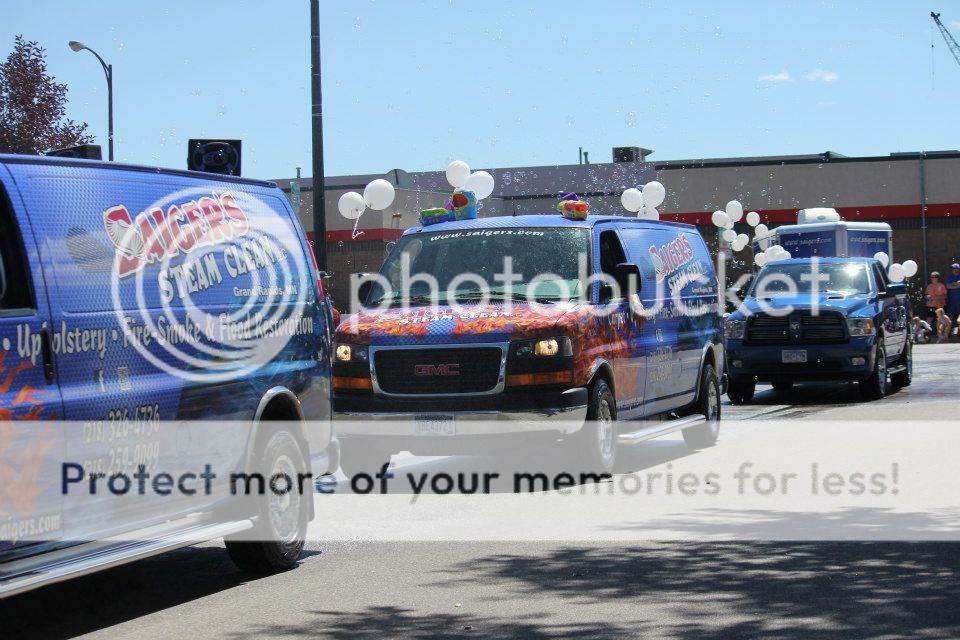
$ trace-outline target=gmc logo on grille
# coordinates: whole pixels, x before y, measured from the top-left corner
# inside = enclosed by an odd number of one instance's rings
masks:
[[[414,366],[414,375],[419,376],[460,376],[459,364],[454,363],[448,364],[419,364]]]

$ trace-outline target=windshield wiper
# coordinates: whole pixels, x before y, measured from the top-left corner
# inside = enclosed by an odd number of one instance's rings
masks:
[[[421,304],[429,304],[433,302],[432,296],[427,295],[416,295],[403,298],[390,299],[390,307],[406,303]],[[386,300],[391,298],[391,296],[384,296],[364,305],[368,307],[380,305],[382,303]],[[442,298],[437,299],[438,304],[442,302]]]

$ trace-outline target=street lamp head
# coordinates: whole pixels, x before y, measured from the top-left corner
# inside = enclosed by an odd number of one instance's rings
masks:
[[[76,41],[70,41],[68,44],[71,49],[75,52],[78,52],[82,50],[88,48],[83,43]]]

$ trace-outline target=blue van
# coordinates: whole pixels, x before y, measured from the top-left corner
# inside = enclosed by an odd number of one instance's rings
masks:
[[[0,596],[10,594],[207,539],[226,537],[229,555],[245,570],[270,571],[293,567],[302,549],[313,503],[309,496],[271,501],[270,495],[237,509],[221,494],[178,499],[117,499],[114,485],[94,493],[94,480],[111,481],[143,471],[183,478],[209,468],[242,472],[250,467],[304,469],[319,475],[336,469],[339,449],[331,430],[330,332],[317,287],[316,268],[299,224],[282,192],[270,183],[190,172],[71,159],[0,155]]]
[[[707,247],[694,226],[613,216],[591,216],[575,221],[559,215],[524,215],[447,222],[406,230],[378,273],[358,288],[362,309],[337,327],[333,371],[335,423],[343,447],[341,465],[347,474],[376,470],[396,452],[441,456],[511,446],[519,442],[547,447],[559,441],[590,469],[612,471],[619,444],[632,443],[679,430],[692,447],[711,446],[718,437],[724,357],[716,275]]]

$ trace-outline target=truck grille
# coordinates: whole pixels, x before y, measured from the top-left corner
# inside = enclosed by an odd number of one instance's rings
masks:
[[[746,333],[745,340],[748,344],[761,345],[770,345],[808,343],[837,343],[846,341],[845,321],[842,315],[831,312],[825,312],[815,316],[807,312],[796,312],[788,316],[771,316],[764,314],[758,314],[749,320]]]
[[[502,355],[500,347],[454,348],[433,349],[395,349],[379,350],[374,353],[374,366],[378,384],[383,392],[395,394],[415,394],[426,395],[488,392],[495,388],[499,380]]]

